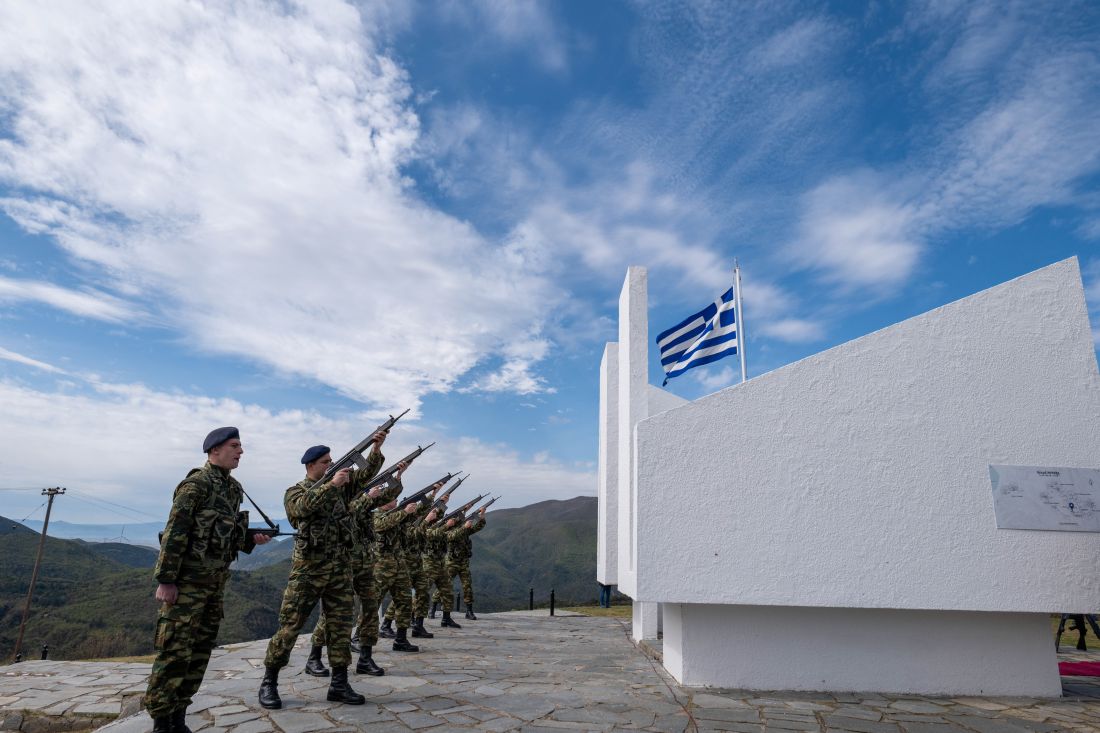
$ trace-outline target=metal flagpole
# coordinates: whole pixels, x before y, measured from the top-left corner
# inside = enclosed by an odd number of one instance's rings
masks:
[[[745,338],[744,319],[741,292],[741,282],[739,266],[735,258],[734,281],[736,305],[737,330],[738,350],[740,358],[742,377],[742,383],[746,382],[746,360],[745,349],[746,345]]]

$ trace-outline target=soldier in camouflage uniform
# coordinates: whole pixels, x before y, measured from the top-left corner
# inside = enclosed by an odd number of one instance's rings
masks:
[[[332,674],[326,700],[351,704],[364,704],[365,698],[350,687],[346,676],[350,658],[350,633],[353,609],[353,591],[350,571],[351,553],[359,541],[349,506],[381,468],[384,460],[380,450],[387,434],[380,431],[373,436],[367,467],[361,470],[340,470],[326,483],[317,483],[332,462],[328,446],[314,446],[307,450],[300,461],[306,465],[306,478],[286,490],[284,505],[289,520],[296,530],[290,575],[279,613],[280,626],[269,642],[265,658],[265,674],[259,690],[259,702],[264,708],[277,709],[283,705],[277,689],[279,669],[286,666],[298,634],[319,600],[326,617],[326,642]]]
[[[397,479],[389,482],[383,487],[375,487],[353,500],[350,510],[357,527],[358,543],[351,554],[351,567],[353,588],[360,601],[360,616],[358,622],[360,636],[359,657],[356,667],[356,673],[381,677],[385,670],[377,665],[372,658],[372,648],[378,642],[377,627],[377,611],[379,604],[374,574],[377,538],[374,531],[373,520],[374,509],[397,498],[401,491],[400,473],[405,469],[404,463],[398,463]],[[312,640],[313,648],[305,672],[317,676],[328,676],[328,671],[321,663],[320,651],[326,642],[326,617],[322,611],[313,633]]]
[[[423,621],[429,610],[429,595],[430,579],[423,566],[423,557],[426,541],[426,532],[431,522],[427,521],[404,522],[404,553],[408,572],[413,590],[411,616],[407,621],[412,630],[411,635],[415,638],[432,638],[435,636],[424,628]],[[392,622],[396,617],[396,605],[391,603],[385,615],[387,621]],[[434,483],[433,498],[446,482],[442,480]],[[426,502],[419,512],[427,512],[430,502]]]
[[[484,528],[486,523],[485,516],[485,507],[478,510],[479,515],[476,521],[472,519],[465,521],[463,525],[447,533],[448,549],[447,571],[449,582],[453,584],[453,577],[458,576],[461,580],[463,599],[466,608],[465,618],[471,620],[477,620],[473,607],[474,599],[469,563],[472,556],[472,543],[469,536]]]
[[[441,627],[462,628],[450,617],[454,601],[454,592],[451,578],[448,574],[446,565],[447,549],[446,533],[455,527],[456,520],[452,517],[443,524],[433,524],[426,531],[425,551],[423,557],[424,573],[435,587],[430,617],[434,619],[436,607],[442,607],[442,616]]]
[[[248,534],[248,513],[239,511],[244,489],[229,473],[238,466],[243,450],[237,428],[229,427],[213,430],[203,443],[209,461],[201,468],[192,469],[176,489],[154,573],[158,583],[156,598],[160,603],[154,644],[157,651],[143,704],[153,720],[155,733],[184,733],[186,709],[201,684],[222,618],[223,590],[229,574],[228,567],[239,551],[250,552],[255,545],[270,541],[264,534]]]
[[[379,602],[389,593],[397,622],[397,630],[392,647],[393,651],[418,652],[420,648],[407,640],[407,626],[403,625],[412,615],[411,584],[405,556],[403,523],[417,519],[423,502],[408,504],[403,511],[393,511],[397,503],[395,499],[374,515],[374,526],[378,539],[379,554],[375,567],[377,591],[376,595]],[[434,520],[434,516],[430,512],[427,516]],[[379,636],[386,635],[380,629]],[[377,615],[377,606],[372,612]]]

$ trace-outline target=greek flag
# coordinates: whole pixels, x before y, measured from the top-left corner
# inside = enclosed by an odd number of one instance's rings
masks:
[[[711,363],[726,356],[737,354],[739,345],[739,333],[735,294],[732,286],[716,300],[700,311],[660,334],[656,339],[665,373],[664,383],[692,368]]]

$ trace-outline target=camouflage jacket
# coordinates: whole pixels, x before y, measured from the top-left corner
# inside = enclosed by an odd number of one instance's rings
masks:
[[[397,498],[402,490],[402,483],[398,480],[390,482],[378,496],[372,499],[366,492],[362,492],[351,502],[350,509],[358,531],[358,539],[366,552],[371,552],[373,545],[377,543],[377,537],[374,525],[374,510]]]
[[[452,530],[446,534],[448,545],[448,555],[451,560],[468,561],[472,556],[472,542],[469,536],[476,533],[485,527],[487,521],[480,516],[468,530],[465,526],[465,522],[460,526]]]
[[[330,558],[347,556],[361,541],[350,506],[383,465],[384,457],[380,452],[372,450],[368,455],[368,465],[365,469],[349,471],[349,481],[339,488],[329,481],[319,484],[307,478],[287,489],[283,499],[288,520],[297,531],[293,556],[295,560]]]
[[[239,510],[243,495],[243,487],[228,471],[207,462],[203,467],[192,469],[175,490],[168,520],[161,538],[161,548],[153,575],[159,583],[175,584],[190,577],[208,577],[225,572],[239,551],[250,552],[254,546],[253,538],[248,532],[248,512]]]

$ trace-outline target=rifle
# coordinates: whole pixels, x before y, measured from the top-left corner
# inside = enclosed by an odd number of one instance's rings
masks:
[[[481,494],[457,509],[451,512],[439,520],[439,522],[445,524],[449,519],[456,518],[460,515],[463,514],[479,501],[485,497],[485,494]]]
[[[434,440],[432,444],[422,447],[419,446],[408,455],[393,464],[389,467],[383,470],[364,487],[364,491],[368,491],[376,487],[385,487],[398,471],[398,467],[401,463],[405,463],[407,467],[426,450],[435,444]]]
[[[255,534],[261,534],[271,538],[279,536],[285,536],[296,537],[297,533],[285,533],[280,531],[280,526],[276,523],[273,527],[267,528],[257,528],[249,527],[247,530],[250,535]]]
[[[253,528],[249,527],[247,531],[251,534],[262,534],[272,538],[279,536],[296,536],[296,533],[284,533],[280,531],[280,526],[274,523],[242,488],[242,493],[260,514],[268,525],[268,528]]]
[[[361,469],[368,465],[368,461],[363,454],[374,441],[374,436],[380,432],[388,432],[400,418],[412,408],[408,408],[396,417],[392,415],[361,441],[338,460],[334,461],[316,483],[322,484],[330,480],[338,471],[353,467]]]
[[[469,478],[469,473],[466,476],[462,477],[452,486],[441,495],[435,499],[429,512],[440,509],[446,505],[446,501],[450,496],[465,480]],[[425,515],[417,519],[413,526],[418,526],[426,519],[427,513]]]
[[[483,510],[485,510],[499,499],[499,496],[493,498],[488,502],[482,506],[471,512],[471,514],[480,512]]]
[[[438,483],[440,488],[455,475],[450,472],[448,475],[420,490],[402,499],[392,511],[402,511],[407,505],[418,502],[434,490],[437,490],[436,486]]]

